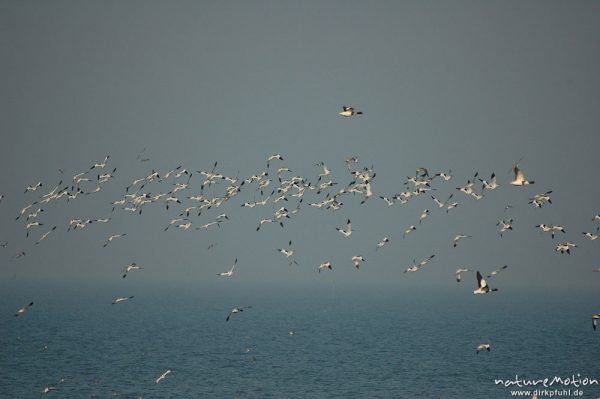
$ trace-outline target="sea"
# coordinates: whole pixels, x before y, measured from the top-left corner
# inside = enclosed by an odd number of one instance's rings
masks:
[[[448,286],[400,289],[393,284],[338,284],[330,281],[318,284],[194,284],[190,282],[151,283],[134,287],[127,292],[119,292],[114,285],[86,282],[34,282],[0,281],[0,398],[430,398],[491,398],[532,397],[536,388],[542,397],[600,398],[600,332],[592,329],[591,314],[600,313],[600,297],[596,291],[567,288],[528,290],[520,287],[482,296],[472,295],[473,287],[463,282]],[[15,317],[14,312],[31,301],[35,302],[25,315]],[[134,295],[130,300],[113,305],[116,296]],[[244,309],[226,322],[227,315],[236,306]],[[480,343],[490,343],[490,351],[475,352]],[[166,370],[172,370],[161,382],[155,382]],[[56,389],[42,394],[45,387]]]

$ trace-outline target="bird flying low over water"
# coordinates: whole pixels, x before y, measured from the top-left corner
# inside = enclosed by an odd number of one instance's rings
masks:
[[[480,272],[478,270],[476,275],[478,286],[478,287],[474,292],[475,295],[482,294],[486,294],[494,291],[498,291],[498,289],[496,288],[490,288],[487,284],[487,283],[483,278]]]
[[[244,309],[248,309],[252,307],[251,306],[248,306],[244,307],[236,307],[231,310],[226,319],[226,322],[229,321],[231,317],[244,311]]]
[[[27,305],[17,310],[14,316],[16,317],[24,315],[28,310],[32,305],[33,307],[33,301]]]
[[[592,316],[592,322],[593,330],[595,331],[597,327],[598,320],[600,320],[600,314],[596,314]]]
[[[126,301],[134,298],[134,296],[131,296],[127,297],[118,297],[110,304],[118,304],[118,303]]]
[[[158,377],[155,381],[156,384],[160,383],[161,381],[165,379],[167,375],[171,373],[171,369],[167,370]]]
[[[345,106],[342,107],[342,112],[339,113],[339,115],[345,117],[349,117],[357,115],[361,115],[364,113],[361,111],[355,111],[353,107]]]
[[[476,352],[478,355],[479,351],[486,350],[489,352],[490,352],[491,348],[489,343],[484,343],[486,344],[481,344],[477,346]]]

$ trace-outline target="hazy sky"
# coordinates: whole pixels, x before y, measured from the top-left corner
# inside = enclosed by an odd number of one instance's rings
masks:
[[[400,285],[454,284],[453,271],[462,265],[488,272],[505,263],[511,268],[492,282],[502,288],[521,285],[536,277],[536,286],[594,286],[600,243],[587,241],[580,232],[596,230],[592,217],[600,211],[598,179],[600,133],[600,3],[595,1],[411,1],[370,2],[346,1],[181,1],[177,2],[115,1],[0,1],[0,74],[3,82],[0,98],[0,193],[6,196],[0,204],[0,241],[10,243],[0,250],[1,280],[118,280],[123,266],[134,261],[147,269],[132,277],[140,281],[211,281],[237,257],[236,285],[256,281],[390,283]],[[255,199],[254,185],[221,207],[191,219],[196,227],[226,211],[231,220],[215,230],[162,231],[177,212],[159,203],[145,207],[142,216],[116,210],[110,224],[93,224],[84,230],[66,233],[69,218],[106,218],[128,184],[155,169],[161,173],[180,165],[195,173],[185,197],[198,193],[201,180],[197,170],[209,170],[217,160],[220,173],[243,178],[265,169],[267,155],[279,152],[286,158],[282,165],[315,183],[320,161],[327,163],[339,188],[351,181],[343,160],[353,154],[377,172],[373,185],[376,196],[404,191],[404,180],[422,165],[433,172],[452,170],[453,181],[435,183],[435,195],[445,199],[451,192],[461,206],[448,214],[435,208],[428,194],[392,208],[376,197],[360,206],[361,197],[344,196],[342,209],[333,213],[305,206],[282,228],[270,224],[255,232],[259,218],[270,216],[281,204],[259,209],[240,208],[241,203]],[[108,170],[117,167],[116,177],[99,193],[72,201],[48,204],[39,219],[43,224],[26,240],[23,222],[14,220],[20,209],[57,185],[101,160],[110,153]],[[485,178],[495,171],[502,186],[479,202],[455,190],[478,171]],[[522,168],[535,185],[523,188],[509,187],[512,163],[523,156]],[[552,189],[553,204],[538,210],[527,204],[529,197]],[[540,223],[565,225],[567,233],[554,240],[533,227]],[[299,265],[293,267],[276,251],[292,239]],[[437,257],[418,274],[402,274],[411,263],[435,253]],[[404,241],[401,233],[428,207],[431,216]],[[579,245],[571,256],[554,253],[555,244],[570,239]],[[500,239],[496,222],[513,216],[515,229]],[[342,118],[337,115],[343,104],[365,111],[362,117]],[[355,233],[346,240],[334,230],[351,217]],[[459,232],[475,236],[454,249],[451,240]],[[361,253],[367,260],[357,272],[349,258]],[[317,265],[328,260],[334,264],[333,273],[318,273]],[[126,237],[102,248],[108,234],[127,233]],[[53,224],[59,226],[44,243],[32,245]],[[390,245],[375,253],[376,243],[384,236],[390,237]],[[44,182],[39,192],[23,194],[26,185]],[[147,188],[154,193],[173,188],[165,183]],[[472,291],[475,279],[468,275],[464,291]],[[319,197],[310,192],[304,202],[315,202]],[[24,258],[12,259],[21,249],[28,253]],[[147,162],[136,159],[143,149]],[[515,207],[504,214],[506,203]],[[211,192],[222,193],[224,184]]]

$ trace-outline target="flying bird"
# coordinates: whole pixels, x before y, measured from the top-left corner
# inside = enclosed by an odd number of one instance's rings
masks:
[[[114,239],[125,236],[127,234],[125,233],[121,233],[123,234],[118,234],[110,235],[107,240],[103,245],[103,247],[105,247],[113,241]]]
[[[134,298],[134,296],[130,296],[128,297],[118,297],[111,303],[112,305],[117,304],[121,302],[123,302]]]
[[[464,238],[469,238],[473,236],[460,234],[456,236],[455,236],[453,240],[453,247],[457,247],[459,241]]]
[[[598,320],[600,320],[600,314],[596,314],[592,316],[592,322],[593,330],[595,331],[597,327]]]
[[[514,166],[514,172],[515,176],[514,180],[510,182],[511,185],[516,186],[521,186],[534,184],[536,182],[526,180],[526,179],[522,171],[519,167],[519,165],[520,159]]]
[[[566,241],[568,242],[561,243],[556,246],[555,251],[564,254],[565,252],[570,255],[570,249],[572,248],[576,248],[577,246],[576,244],[570,241]]]
[[[581,233],[589,239],[589,240],[593,241],[599,238],[600,226],[598,226],[595,233],[589,232],[583,232]]]
[[[467,272],[471,272],[472,270],[465,268],[458,268],[455,273],[456,281],[459,282],[461,281],[461,277],[462,273]]]
[[[344,117],[349,117],[357,115],[361,115],[364,113],[360,111],[355,111],[353,107],[345,106],[342,107],[343,111],[338,114]]]
[[[157,384],[159,383],[166,378],[167,375],[171,373],[171,369],[167,370],[158,377],[155,382]]]
[[[50,233],[54,231],[57,227],[58,226],[54,226],[52,229],[43,234],[40,238],[35,244],[36,245],[37,245],[42,241],[46,239]]]
[[[33,307],[34,302],[32,301],[27,305],[17,310],[14,316],[16,317],[24,315],[28,310],[32,305]]]
[[[506,269],[509,266],[505,265],[500,268],[493,271],[487,276],[488,279],[496,275],[501,271]]]
[[[499,233],[502,238],[504,233],[509,230],[512,230],[512,225],[513,219],[511,218],[506,221],[502,220],[497,223],[496,226],[501,226]]]
[[[332,270],[332,266],[331,262],[327,261],[329,262],[322,263],[318,268],[318,272],[320,273],[322,269],[327,269]]]
[[[230,320],[231,317],[244,311],[244,309],[252,308],[250,307],[252,306],[247,306],[243,308],[241,307],[236,307],[231,310],[226,319],[226,322]]]
[[[476,274],[477,279],[478,287],[474,292],[475,295],[482,294],[487,294],[491,292],[498,291],[498,289],[496,288],[490,288],[487,284],[487,283],[483,278],[479,271],[477,271],[477,276]]]
[[[489,343],[484,343],[486,344],[481,344],[477,346],[476,352],[478,355],[479,351],[486,350],[489,352],[490,352],[491,348]]]
[[[336,230],[341,233],[345,238],[349,237],[352,233],[351,223],[350,219],[348,219],[346,229],[341,229],[343,228],[336,227]]]
[[[135,263],[131,263],[124,268],[122,278],[126,278],[129,272],[133,271],[134,270],[139,270],[143,269],[143,268]]]
[[[479,179],[479,180],[482,184],[482,190],[493,190],[500,186],[497,183],[497,181],[495,173],[492,173],[489,181],[483,179]]]
[[[413,225],[411,226],[407,229],[405,230],[403,235],[403,239],[409,234],[413,231],[416,230],[416,227]]]
[[[357,270],[358,268],[359,270],[360,266],[361,262],[364,262],[365,260],[363,256],[357,255],[352,257],[352,261]]]
[[[235,267],[237,263],[237,257],[230,269],[226,272],[222,272],[217,274],[219,276],[227,277],[231,277],[233,275]]]
[[[380,249],[381,248],[389,242],[389,240],[387,236],[382,239],[382,240],[378,242],[376,250]]]

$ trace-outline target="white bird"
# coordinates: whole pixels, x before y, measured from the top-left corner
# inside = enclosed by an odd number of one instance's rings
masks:
[[[40,398],[43,395],[45,395],[52,391],[57,391],[58,389],[58,388],[51,386],[47,386],[41,391]]]
[[[476,274],[477,279],[478,287],[474,292],[475,295],[482,294],[486,294],[494,291],[498,291],[498,289],[496,288],[490,288],[487,284],[487,283],[483,278],[479,271],[477,271],[477,276]]]
[[[121,237],[125,236],[127,234],[125,233],[121,233],[123,234],[118,234],[110,235],[107,240],[106,243],[103,244],[103,247],[105,247],[115,239]]]
[[[451,194],[446,201],[442,202],[437,198],[432,195],[431,197],[439,209],[440,208],[444,208],[447,204],[449,200],[453,197],[453,194]]]
[[[441,177],[444,181],[448,181],[451,179],[452,179],[451,171],[450,169],[447,173],[445,172],[441,172],[434,175],[436,177]]]
[[[348,219],[346,229],[341,229],[343,228],[336,227],[336,230],[341,233],[345,238],[349,237],[352,233],[351,223],[350,219]]]
[[[332,266],[331,262],[327,261],[329,262],[322,263],[318,268],[318,272],[320,273],[322,269],[327,269],[332,270]]]
[[[256,231],[259,231],[262,225],[266,223],[274,223],[274,220],[272,219],[261,219],[257,228],[256,227]]]
[[[455,273],[456,281],[459,282],[461,281],[461,277],[462,273],[467,272],[471,272],[472,270],[465,268],[458,268]]]
[[[291,257],[294,253],[294,250],[292,249],[291,248],[289,249],[281,248],[283,249],[277,249],[277,251],[281,253],[287,258]],[[289,244],[290,248],[291,247],[292,242],[290,239]]]
[[[226,319],[226,322],[230,320],[231,317],[242,312],[243,312],[244,309],[251,308],[251,306],[246,306],[245,308],[239,307],[235,307],[235,308],[231,310]]]
[[[470,238],[473,236],[460,234],[456,236],[455,236],[453,240],[453,247],[457,247],[459,241],[464,238]]]
[[[531,197],[528,203],[533,205],[535,207],[540,208],[542,207],[544,203],[548,203],[552,204],[552,202],[549,194],[553,193],[551,192],[553,191],[548,191],[545,193],[536,194],[532,199]]]
[[[322,162],[316,164],[315,166],[321,166],[323,169],[323,173],[322,173],[318,175],[318,181],[320,181],[322,177],[323,177],[327,176],[331,174],[331,172],[323,161],[320,161]]]
[[[14,316],[16,317],[24,315],[28,310],[32,305],[33,307],[33,301],[27,305],[17,310]]]
[[[284,160],[282,156],[279,154],[272,154],[274,155],[270,155],[267,159],[267,168],[269,168],[270,162],[270,161],[277,160],[283,161]]]
[[[565,252],[570,255],[570,250],[571,248],[575,248],[578,246],[577,245],[570,241],[566,241],[568,242],[561,243],[556,246],[555,251],[564,254]]]
[[[395,198],[390,198],[384,196],[380,196],[378,197],[382,199],[388,204],[386,205],[390,206],[394,205],[395,201]]]
[[[411,226],[407,229],[405,230],[403,235],[403,239],[409,234],[413,231],[416,230],[416,227],[413,225]]]
[[[426,265],[429,261],[435,257],[435,255],[431,255],[423,260],[419,263],[417,265],[416,260],[413,259],[413,265],[405,269],[404,273],[409,272],[416,272]]]
[[[419,269],[420,268],[416,265],[412,265],[414,266],[411,266],[406,269],[405,269],[404,273],[411,272],[417,272]]]
[[[57,227],[58,226],[54,226],[52,229],[43,234],[40,238],[35,244],[36,245],[38,245],[41,241],[45,240],[50,233],[54,231]]]
[[[352,261],[357,270],[358,269],[360,268],[360,263],[365,261],[364,257],[359,255],[357,255],[352,257]]]
[[[27,193],[29,191],[35,191],[40,187],[42,187],[42,183],[40,182],[39,182],[34,185],[27,186],[24,193]]]
[[[489,181],[487,181],[483,179],[479,179],[479,180],[482,184],[482,190],[493,190],[500,186],[497,184],[497,180],[495,174],[496,173],[492,173]]]
[[[500,226],[501,224],[501,228],[499,232],[500,236],[502,237],[505,232],[509,230],[512,230],[512,225],[513,219],[511,218],[507,221],[502,220],[497,223],[496,226]]]
[[[33,222],[31,222],[26,224],[26,228],[27,232],[26,233],[26,237],[30,236],[29,235],[29,229],[33,227],[36,227],[43,226],[43,224],[37,221]]]
[[[287,249],[283,248],[279,249],[277,249],[277,251],[284,255],[287,258],[289,258],[296,252],[291,248],[292,242],[290,239],[288,246],[289,244],[289,248]],[[298,264],[299,263],[295,260],[291,260],[293,261],[290,261],[290,265],[294,264]]]
[[[586,236],[589,240],[593,241],[597,239],[598,239],[599,235],[598,234],[600,230],[600,226],[598,226],[595,233],[589,232],[582,232],[582,234]]]
[[[477,346],[476,352],[478,355],[479,351],[486,350],[489,352],[490,352],[491,348],[489,343],[484,343],[486,344],[481,344]]]
[[[557,225],[553,225],[552,228],[553,232],[552,234],[552,238],[554,238],[554,233],[555,231],[559,231],[563,233],[564,234],[566,234],[566,232],[563,226]]]
[[[349,117],[357,115],[361,115],[364,113],[360,111],[355,111],[353,107],[345,106],[342,107],[343,111],[338,114],[344,117]]]
[[[454,202],[449,204],[448,204],[446,208],[446,213],[450,212],[448,211],[455,208],[459,206],[459,203],[458,202]]]
[[[600,314],[596,314],[592,316],[592,320],[593,330],[595,331],[597,327],[598,320],[600,320]]]
[[[500,268],[491,272],[487,277],[488,279],[496,275],[501,271],[506,269],[509,266],[505,265]]]
[[[515,179],[509,183],[514,186],[521,186],[533,184],[535,183],[534,181],[530,181],[526,180],[524,175],[520,168],[518,167],[520,161],[519,161],[514,165],[514,169]]]
[[[129,272],[135,270],[139,270],[143,269],[143,268],[135,263],[131,263],[124,268],[122,278],[126,278]]]
[[[134,296],[130,296],[128,297],[118,297],[111,303],[112,305],[117,304],[121,302],[123,302],[134,298]]]
[[[103,161],[99,163],[95,163],[91,166],[90,170],[97,168],[103,168],[105,167],[110,156],[108,155],[106,155],[104,161]]]
[[[421,213],[420,217],[419,224],[421,224],[423,220],[427,218],[429,215],[429,211],[430,210],[426,209]]]
[[[233,275],[235,267],[237,263],[237,258],[236,258],[233,264],[230,269],[226,272],[222,272],[217,274],[219,276],[230,277]]]
[[[157,384],[159,383],[166,378],[167,375],[171,373],[171,369],[167,370],[158,377],[155,382]]]
[[[378,242],[376,250],[380,249],[381,248],[389,242],[389,241],[388,237],[384,237],[381,241]]]

